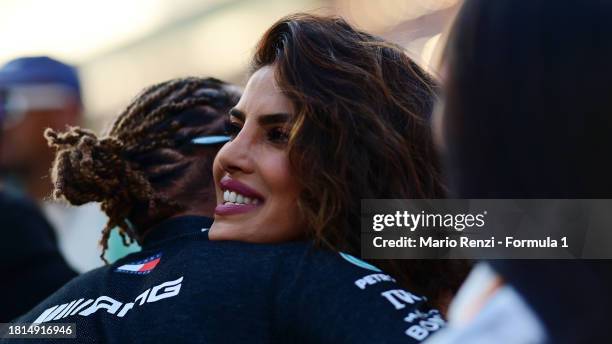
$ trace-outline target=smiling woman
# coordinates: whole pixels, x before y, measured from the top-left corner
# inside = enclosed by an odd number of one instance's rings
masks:
[[[245,89],[246,96],[231,110],[228,132],[233,138],[232,143],[224,146],[215,160],[213,171],[217,186],[217,195],[218,205],[215,210],[215,221],[209,235],[213,239],[222,240],[226,239],[259,242],[280,242],[294,239],[304,236],[303,223],[296,205],[300,189],[296,179],[292,174],[286,148],[289,136],[287,127],[291,116],[292,108],[291,104],[278,88],[274,80],[274,67],[266,66],[254,73]]]
[[[401,48],[353,28],[342,19],[299,14],[281,19],[266,32],[258,45],[253,61],[253,73],[239,102],[230,112],[228,130],[233,139],[221,149],[214,162],[217,203],[214,222],[209,235],[212,240],[235,240],[264,243],[272,243],[310,238],[321,247],[358,256],[360,249],[360,200],[375,198],[443,198],[445,194],[429,127],[429,120],[438,87],[435,81],[410,59]],[[462,280],[466,269],[465,262],[408,261],[380,260],[373,263],[396,276],[402,285],[429,296],[433,303],[442,308]]]

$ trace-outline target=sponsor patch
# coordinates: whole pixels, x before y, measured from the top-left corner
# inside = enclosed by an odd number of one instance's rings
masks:
[[[161,259],[162,253],[157,254],[142,260],[131,263],[122,265],[116,268],[116,272],[135,274],[147,274],[151,272],[159,263]]]

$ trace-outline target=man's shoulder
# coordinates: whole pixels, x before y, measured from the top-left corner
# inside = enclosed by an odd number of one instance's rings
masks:
[[[209,265],[213,262],[238,263],[244,266],[252,264],[266,264],[272,267],[288,266],[294,269],[307,268],[313,268],[333,272],[357,273],[368,272],[382,272],[379,268],[353,255],[320,247],[313,242],[308,240],[271,244],[264,244],[228,241],[191,240],[180,243],[176,242],[176,246],[181,252],[180,258],[185,260],[190,259],[194,265]]]
[[[54,293],[51,297],[58,295],[62,295],[73,292],[77,292],[80,293],[84,290],[90,290],[97,289],[101,286],[101,282],[106,274],[110,271],[111,267],[110,265],[106,265],[86,272],[79,275],[75,277],[70,280]]]
[[[223,258],[228,261],[235,260],[240,261],[246,258],[257,261],[262,260],[266,260],[278,258],[291,259],[297,259],[309,251],[313,246],[307,241],[271,244],[255,243],[237,241],[218,241],[195,237],[193,239],[177,241],[171,245],[166,245],[165,250],[172,251],[181,251],[183,258],[189,259],[201,258],[200,262],[207,263],[209,258]]]

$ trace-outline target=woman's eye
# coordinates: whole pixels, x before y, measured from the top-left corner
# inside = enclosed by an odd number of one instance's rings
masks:
[[[226,135],[230,136],[232,139],[236,137],[239,133],[241,129],[241,127],[236,123],[229,121],[228,120],[225,124],[225,131]]]
[[[289,138],[289,134],[281,127],[277,127],[269,130],[267,134],[268,140],[274,143],[283,144],[288,142]]]

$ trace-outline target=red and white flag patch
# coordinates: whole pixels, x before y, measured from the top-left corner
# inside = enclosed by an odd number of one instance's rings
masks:
[[[142,260],[128,264],[122,265],[116,268],[116,272],[128,273],[137,274],[147,274],[151,272],[159,263],[161,259],[162,253],[157,254]]]

